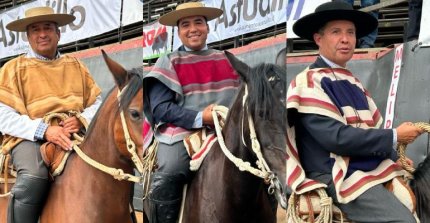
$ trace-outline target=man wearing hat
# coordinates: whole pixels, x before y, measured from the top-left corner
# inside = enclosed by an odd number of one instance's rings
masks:
[[[13,196],[9,208],[12,212],[8,217],[8,222],[23,223],[36,223],[49,189],[48,171],[41,157],[39,146],[46,141],[51,142],[66,150],[70,150],[72,143],[70,139],[71,134],[79,131],[81,124],[76,117],[68,118],[58,126],[49,126],[41,120],[49,112],[65,113],[71,110],[81,112],[86,121],[90,122],[101,103],[101,91],[89,73],[88,69],[74,57],[60,55],[57,48],[60,37],[59,27],[69,24],[76,18],[72,15],[64,14],[55,14],[51,7],[37,7],[26,10],[25,17],[8,24],[6,28],[12,31],[26,32],[31,47],[27,53],[7,62],[0,71],[0,131],[4,136],[2,143],[2,152],[11,154],[13,163],[17,170],[17,179],[12,191]]]
[[[211,111],[214,104],[229,106],[236,93],[239,84],[238,75],[230,60],[236,60],[235,64],[241,62],[229,53],[207,48],[206,40],[210,29],[207,22],[220,16],[224,12],[218,8],[205,7],[201,2],[189,2],[177,6],[176,10],[162,16],[158,21],[165,26],[178,26],[178,35],[183,45],[173,52],[159,59],[151,72],[144,77],[146,102],[145,113],[154,130],[154,136],[159,142],[157,154],[157,164],[158,168],[154,174],[149,196],[152,208],[152,216],[156,215],[156,222],[176,222],[180,206],[183,186],[190,178],[189,163],[190,159],[183,144],[183,139],[194,131],[200,129],[213,126]]]
[[[294,24],[293,29],[297,35],[315,42],[319,48],[319,55],[316,61],[293,79],[287,92],[287,104],[289,128],[289,155],[287,161],[287,182],[294,192],[301,193],[319,187],[325,187],[328,194],[349,219],[355,222],[415,222],[415,218],[409,209],[399,201],[395,195],[381,185],[402,174],[401,167],[396,164],[397,156],[395,148],[397,143],[411,143],[423,131],[409,123],[403,123],[395,129],[379,129],[382,123],[382,118],[373,100],[357,78],[346,68],[346,64],[353,56],[356,40],[374,30],[377,25],[376,19],[367,13],[353,10],[349,4],[342,2],[328,2],[317,7],[315,12],[301,18]]]

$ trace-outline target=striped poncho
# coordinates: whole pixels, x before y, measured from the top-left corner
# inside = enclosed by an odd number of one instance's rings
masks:
[[[216,50],[211,49],[199,51],[176,51],[158,59],[157,63],[151,71],[143,78],[156,78],[170,89],[176,93],[176,103],[184,108],[196,111],[201,111],[210,104],[215,104],[229,106],[236,94],[239,83],[239,76],[226,56],[224,52]],[[155,138],[159,141],[166,144],[172,144],[182,140],[191,133],[191,131],[174,125],[169,123],[156,123],[157,126],[154,133]],[[148,137],[151,133],[147,127],[144,135],[145,143],[151,137]]]
[[[357,78],[354,77],[348,70],[340,68],[320,68],[302,71],[291,83],[287,93],[287,109],[296,109],[299,113],[320,115],[332,118],[345,124],[365,129],[372,128],[379,128],[382,123],[382,119],[380,113],[373,100]],[[386,159],[381,161],[374,170],[368,171],[357,170],[348,176],[347,174],[350,158],[341,156],[331,153],[330,157],[335,160],[332,169],[332,177],[335,187],[338,200],[341,203],[348,203],[356,198],[372,186],[386,182],[395,177],[403,174],[402,169],[390,159]],[[326,185],[316,181],[306,178],[304,170],[300,164],[299,151],[296,145],[296,139],[294,127],[290,127],[288,131],[287,183],[296,193],[300,194],[317,188],[326,187]]]
[[[24,56],[20,56],[10,61],[3,66],[0,73],[0,102],[14,109],[21,115],[25,115],[32,119],[42,118],[47,114],[53,112],[61,113],[71,111],[71,110],[81,112],[87,107],[93,104],[101,91],[85,66],[75,58],[66,55],[52,61],[46,61],[33,58],[27,58]],[[2,144],[2,152],[6,154],[19,143],[24,139],[5,134]]]

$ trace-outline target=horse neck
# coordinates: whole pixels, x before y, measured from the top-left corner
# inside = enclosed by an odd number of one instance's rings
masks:
[[[256,161],[255,155],[251,148],[250,134],[248,129],[242,126],[241,119],[239,118],[235,118],[233,119],[229,119],[226,124],[223,131],[224,139],[226,146],[233,155],[242,160],[251,163],[251,166],[256,167],[255,161]],[[224,166],[228,165],[229,166],[231,165],[234,170],[240,171],[241,174],[237,175],[236,183],[245,185],[247,187],[235,187],[241,190],[257,190],[261,187],[259,185],[264,182],[259,178],[246,172],[241,171],[225,156],[224,165]],[[226,169],[227,177],[230,171]],[[253,182],[254,187],[248,183]],[[239,116],[243,114],[238,113]],[[228,181],[230,179],[225,179]],[[221,155],[226,156],[224,154]],[[246,125],[246,123],[243,124]]]
[[[90,131],[87,135],[85,141],[82,143],[81,148],[88,156],[97,161],[101,162],[105,165],[111,167],[124,169],[127,172],[132,172],[132,169],[130,161],[121,155],[116,147],[114,126],[119,114],[118,107],[118,103],[116,98],[116,94],[111,93],[100,108],[96,117],[92,121],[92,126]]]

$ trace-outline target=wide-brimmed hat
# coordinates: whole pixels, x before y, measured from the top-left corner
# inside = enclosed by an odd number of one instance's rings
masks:
[[[171,26],[176,26],[178,21],[179,20],[186,17],[193,16],[203,16],[205,17],[207,21],[209,21],[218,17],[223,14],[223,10],[217,8],[209,7],[205,7],[203,3],[199,2],[187,2],[189,3],[184,3],[177,6],[175,11],[170,12],[160,17],[159,22],[164,25]]]
[[[57,23],[60,27],[69,24],[75,20],[75,16],[68,14],[55,14],[53,9],[50,7],[34,7],[36,8],[31,8],[25,11],[25,17],[12,22],[7,24],[6,28],[12,31],[17,31],[22,32],[26,31],[28,25],[35,23],[40,22],[48,21]]]
[[[323,4],[322,4],[316,8],[314,13],[309,14],[299,19],[293,26],[293,30],[295,34],[302,38],[314,41],[313,34],[318,32],[326,23],[335,20],[347,20],[352,22],[355,24],[356,32],[356,37],[360,38],[368,34],[373,31],[377,27],[378,23],[377,19],[371,15],[365,12],[354,10],[350,4],[343,2],[328,2]]]

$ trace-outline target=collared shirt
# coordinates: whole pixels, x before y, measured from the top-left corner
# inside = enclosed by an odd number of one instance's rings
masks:
[[[324,62],[332,68],[346,68],[344,67],[343,67],[333,62],[322,55],[320,53],[320,57],[324,60]],[[396,151],[397,145],[397,132],[395,128],[391,129],[393,130],[393,147]]]
[[[43,122],[42,118],[38,118],[33,120],[28,117],[30,116],[19,114],[16,110],[11,107],[0,102],[0,131],[2,134],[6,134],[21,138],[32,141],[43,140],[46,131],[49,126]],[[96,97],[96,101],[90,106],[84,109],[81,115],[90,123],[97,111],[102,102],[101,94]],[[41,60],[50,61],[57,59],[61,57],[60,53],[57,51],[54,59],[50,59],[36,53],[30,48],[25,57],[28,58],[36,58]]]

